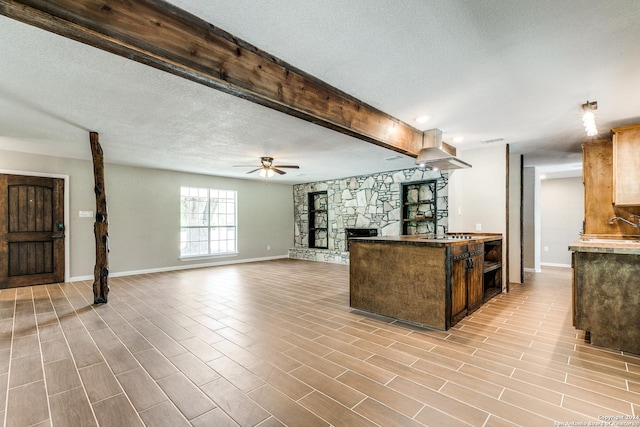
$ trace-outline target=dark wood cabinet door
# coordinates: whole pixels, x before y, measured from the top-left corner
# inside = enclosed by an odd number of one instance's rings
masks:
[[[455,324],[467,314],[467,262],[468,258],[466,253],[456,255],[455,253],[452,257],[451,292],[451,325]]]
[[[469,245],[469,257],[467,274],[468,292],[468,311],[471,312],[478,308],[483,302],[484,297],[483,280],[484,245],[481,243],[478,243]]]
[[[64,179],[14,175],[0,175],[0,288],[16,287],[59,282],[64,282]]]

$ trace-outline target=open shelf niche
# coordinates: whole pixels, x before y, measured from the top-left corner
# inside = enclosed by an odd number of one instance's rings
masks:
[[[326,190],[308,193],[308,224],[309,228],[308,241],[309,248],[328,249],[328,196]]]
[[[437,233],[437,180],[407,183],[402,185],[402,235],[429,234]]]

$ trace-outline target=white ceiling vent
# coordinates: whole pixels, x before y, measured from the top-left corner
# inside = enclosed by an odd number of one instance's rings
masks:
[[[502,142],[504,141],[504,138],[493,138],[495,139],[482,140],[481,143],[485,144],[489,144],[493,143]]]

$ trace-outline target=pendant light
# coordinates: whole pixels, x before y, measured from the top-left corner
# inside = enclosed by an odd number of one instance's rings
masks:
[[[597,108],[597,101],[591,102],[588,101],[584,104],[582,104],[583,117],[582,118],[585,129],[588,137],[596,136],[598,133],[597,128],[595,122],[595,116],[594,112]]]

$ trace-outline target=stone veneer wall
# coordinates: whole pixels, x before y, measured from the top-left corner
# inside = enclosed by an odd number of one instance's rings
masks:
[[[345,228],[377,228],[380,236],[397,236],[401,234],[402,227],[401,184],[405,183],[438,179],[438,233],[445,233],[448,229],[448,172],[426,170],[416,168],[390,172],[385,172],[372,175],[352,177],[320,182],[295,185],[293,189],[294,205],[294,248],[289,249],[289,257],[299,259],[345,264],[349,264],[349,254],[346,250]],[[328,249],[308,248],[308,193],[315,191],[327,191],[328,201]]]

